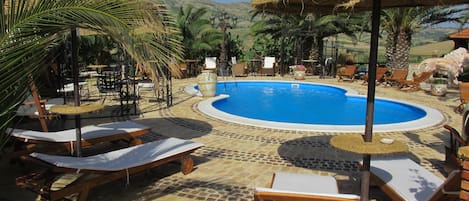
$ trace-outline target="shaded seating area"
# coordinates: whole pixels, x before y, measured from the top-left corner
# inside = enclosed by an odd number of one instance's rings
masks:
[[[37,153],[30,154],[28,158],[32,161],[42,164],[49,168],[47,171],[40,173],[32,173],[16,179],[17,186],[30,190],[49,200],[58,200],[76,193],[80,194],[78,200],[86,200],[89,192],[93,188],[116,180],[123,179],[129,184],[132,175],[148,171],[152,168],[177,160],[181,161],[181,170],[183,174],[188,174],[192,171],[194,162],[189,154],[204,146],[203,144],[176,138],[169,138],[162,140],[156,141],[122,149],[101,154],[85,157],[78,157],[60,156]],[[59,189],[53,188],[53,184],[61,178],[57,175],[63,175],[66,174],[76,177],[72,182]]]
[[[337,73],[338,79],[338,81],[348,81],[353,82],[355,78],[355,74],[357,70],[357,66],[353,65],[347,65],[347,66],[340,68]]]
[[[121,121],[119,122],[115,122],[97,125],[87,126],[81,128],[82,135],[82,139],[81,143],[82,147],[89,147],[95,144],[105,142],[109,142],[117,140],[128,140],[131,145],[141,144],[141,140],[137,137],[150,132],[150,127],[131,121]],[[35,151],[38,149],[45,149],[47,150],[57,148],[65,148],[73,152],[74,143],[76,142],[76,130],[74,129],[52,132],[44,132],[20,129],[12,129],[10,128],[8,132],[18,140],[27,144],[46,145],[41,148],[38,148],[34,146],[27,146],[27,149],[23,149],[15,154],[17,155],[21,155]]]
[[[117,71],[104,71],[100,73],[97,79],[97,85],[100,95],[101,100],[103,98],[102,97],[106,98],[106,96],[120,94],[122,86],[121,75],[120,71],[116,70]]]
[[[356,201],[361,200],[359,196],[351,194],[345,194],[339,193],[337,182],[335,178],[331,176],[325,176],[293,173],[277,172],[273,176],[270,188],[255,187],[254,200],[257,201],[269,200],[284,201],[298,200],[321,201],[329,200],[346,201]]]
[[[421,89],[420,86],[420,84],[428,79],[433,75],[433,71],[428,71],[430,72],[423,72],[419,75],[413,74],[413,79],[411,80],[404,80],[396,81],[400,83],[399,84],[398,89],[404,90],[408,92],[417,91]]]
[[[371,160],[371,182],[376,185],[393,200],[412,201],[420,201],[459,200],[459,188],[461,181],[461,173],[458,171],[454,171],[450,173],[446,180],[442,179],[408,158],[401,158],[397,159],[391,159]]]

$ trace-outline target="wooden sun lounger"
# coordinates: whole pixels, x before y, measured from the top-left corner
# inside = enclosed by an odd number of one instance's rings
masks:
[[[304,174],[286,173],[278,172],[273,176],[270,188],[262,188],[256,187],[254,195],[254,200],[257,201],[265,200],[286,201],[298,200],[319,201],[356,201],[361,200],[359,196],[351,194],[343,194],[339,193],[337,183],[334,177],[330,176],[324,176]]]
[[[353,82],[355,78],[355,74],[358,67],[354,65],[348,65],[342,68],[341,69],[337,74],[338,78],[338,81],[348,81]],[[345,78],[347,79],[344,79]]]
[[[82,147],[88,147],[98,143],[107,142],[118,140],[128,140],[131,145],[141,144],[141,140],[136,137],[150,132],[150,127],[131,121],[123,121],[119,122],[115,122],[90,126],[81,127],[82,137]],[[18,140],[30,144],[45,144],[44,148],[50,149],[54,148],[63,147],[73,152],[74,143],[76,140],[76,129],[71,129],[54,132],[43,132],[30,130],[16,129],[9,128],[7,132],[11,131],[11,135],[15,137]],[[23,153],[18,152],[14,155],[22,155],[33,152],[34,148],[27,146],[31,148],[23,151]]]
[[[411,80],[404,80],[396,81],[400,83],[399,84],[398,89],[402,89],[401,90],[405,89],[406,93],[407,92],[417,91],[421,89],[420,86],[420,84],[428,79],[433,75],[433,71],[429,71],[431,72],[423,72],[419,75],[413,75],[413,79]]]
[[[380,187],[382,191],[386,193],[393,201],[422,201],[457,200],[459,193],[459,185],[461,181],[461,174],[458,170],[451,173],[446,180],[443,180],[410,159],[406,158],[407,159],[398,159],[376,160],[371,160],[371,174],[370,181],[374,184]]]
[[[193,161],[190,154],[203,146],[203,144],[195,142],[174,138],[170,138],[162,140],[151,142],[106,153],[85,157],[60,156],[36,153],[31,153],[28,159],[44,164],[49,167],[49,170],[43,173],[33,173],[16,179],[17,186],[30,190],[38,194],[47,199],[56,200],[79,192],[79,200],[86,200],[89,190],[97,186],[105,184],[123,178],[127,178],[127,183],[130,176],[173,161],[180,160],[182,164],[181,168],[182,174],[189,174],[193,168]],[[53,189],[52,187],[58,176],[64,173],[77,174],[78,178],[71,183],[60,189]]]

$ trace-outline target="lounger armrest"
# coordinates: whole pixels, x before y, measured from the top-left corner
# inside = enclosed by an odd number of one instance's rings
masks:
[[[465,144],[465,142],[463,138],[461,137],[459,132],[454,128],[448,125],[446,125],[442,126],[450,132],[450,142],[449,147],[454,154],[457,154],[457,150],[460,146],[464,146]]]

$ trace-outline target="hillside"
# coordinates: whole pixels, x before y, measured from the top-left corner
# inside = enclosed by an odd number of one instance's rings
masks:
[[[254,11],[249,2],[225,3],[217,3],[210,0],[170,0],[166,1],[169,6],[171,11],[176,15],[181,6],[192,5],[197,8],[202,7],[208,8],[209,12],[207,18],[214,14],[225,11],[231,16],[236,16],[238,19],[238,25],[233,29],[227,30],[234,35],[239,35],[244,42],[245,47],[248,48],[252,43],[253,36],[250,35],[249,27],[253,24],[250,11]],[[456,29],[435,27],[431,27],[420,31],[414,34],[412,40],[412,47],[411,54],[418,55],[429,56],[435,54],[439,55],[447,53],[451,41],[441,42],[448,40],[447,38],[448,34],[456,31]],[[365,34],[359,41],[352,41],[346,37],[339,36],[340,44],[344,44],[342,47],[356,51],[363,52],[367,52],[370,37]],[[385,40],[385,36],[381,36],[380,42],[380,46],[384,46]]]

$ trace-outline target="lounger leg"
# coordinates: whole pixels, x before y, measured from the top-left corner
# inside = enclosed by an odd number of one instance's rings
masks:
[[[192,159],[188,154],[187,156],[183,156],[181,159],[181,170],[184,175],[186,175],[192,172],[193,167],[194,163]]]
[[[143,142],[141,139],[137,138],[131,138],[129,142],[129,146],[133,146],[142,144]]]
[[[86,201],[89,193],[89,188],[86,187],[84,190],[79,193],[79,197],[78,200],[81,201]]]

